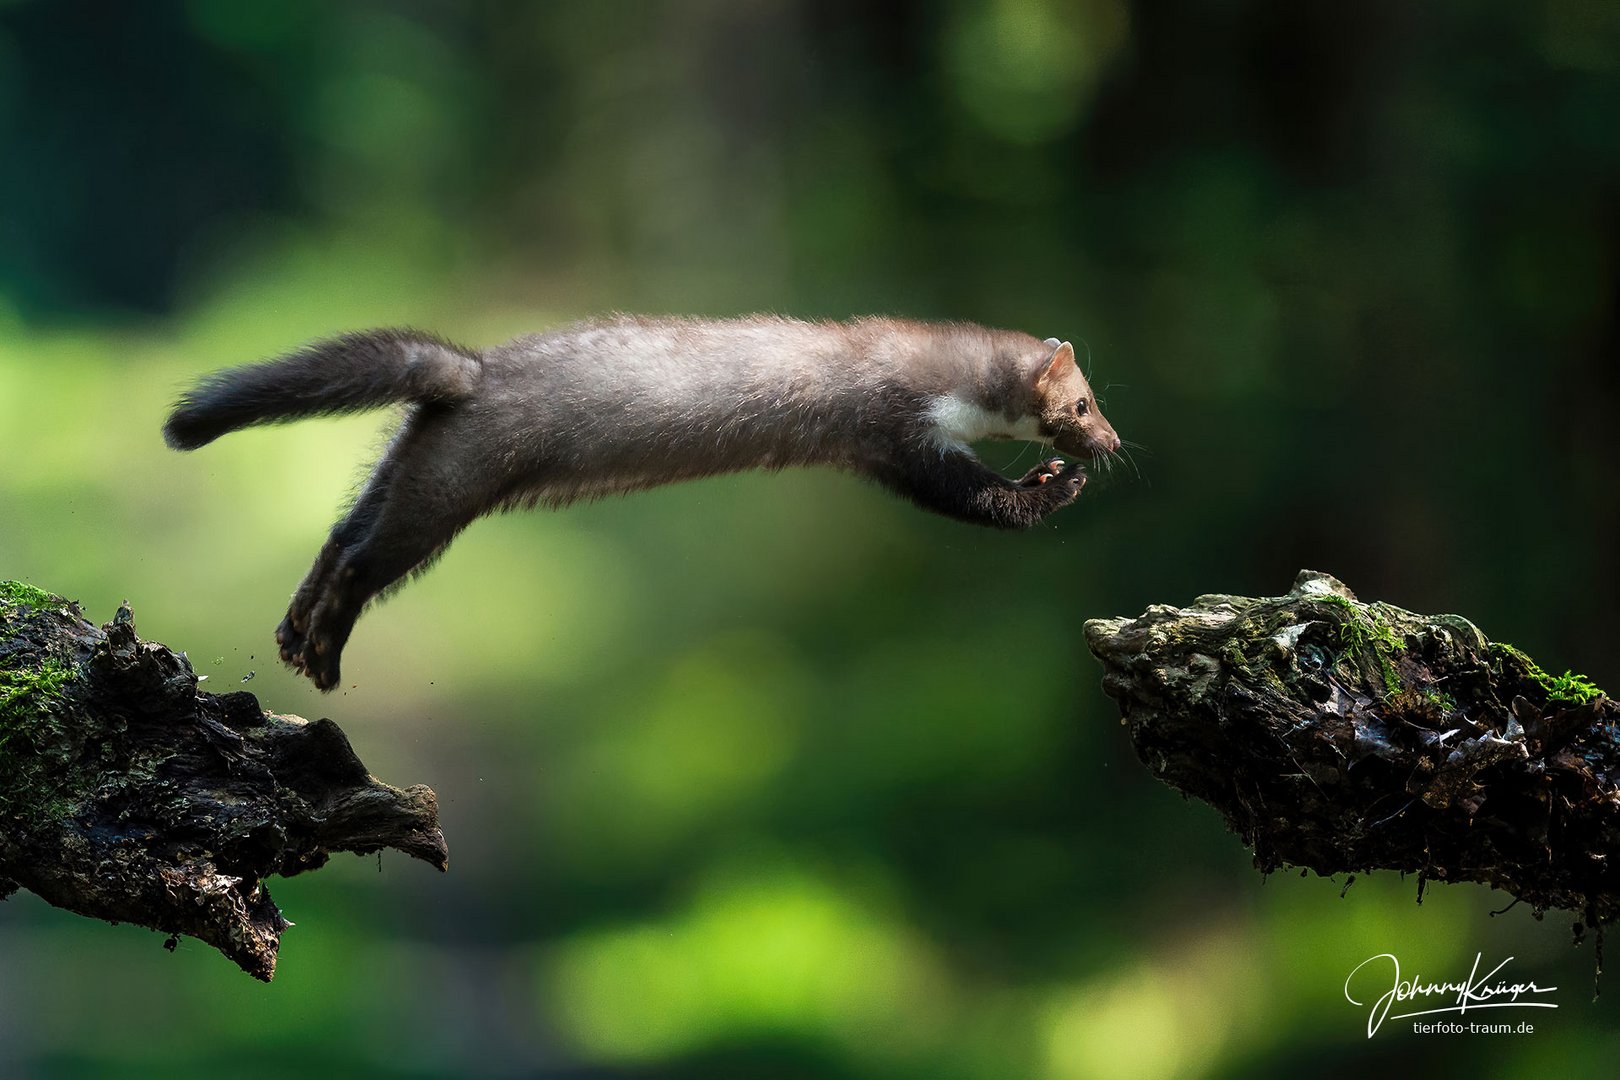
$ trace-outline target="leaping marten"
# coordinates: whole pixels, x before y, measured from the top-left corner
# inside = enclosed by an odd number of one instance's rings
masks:
[[[879,318],[814,323],[770,316],[731,320],[613,316],[515,340],[480,352],[413,330],[384,329],[345,334],[268,361],[215,373],[181,398],[163,429],[169,446],[190,450],[241,427],[407,402],[412,408],[346,516],[336,524],[276,632],[282,658],[327,691],[338,683],[340,653],[365,603],[432,559],[470,521],[493,510],[540,503],[558,507],[579,499],[745,469],[825,464],[866,476],[927,509],[967,522],[1005,528],[1025,528],[1077,498],[1085,473],[1053,457],[1014,482],[983,466],[969,447],[978,439],[1018,439],[1053,445],[1065,454],[1101,456],[1117,452],[1121,442],[1099,409],[1069,343],[960,323],[934,324]]]

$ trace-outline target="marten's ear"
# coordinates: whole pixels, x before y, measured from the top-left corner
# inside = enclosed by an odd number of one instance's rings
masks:
[[[1051,358],[1042,368],[1036,380],[1037,387],[1042,388],[1071,369],[1076,367],[1075,355],[1071,343],[1065,341],[1058,344]]]

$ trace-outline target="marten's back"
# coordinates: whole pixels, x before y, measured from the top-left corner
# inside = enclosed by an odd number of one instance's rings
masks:
[[[534,465],[560,465],[569,480],[610,482],[616,489],[741,469],[806,464],[844,464],[861,454],[866,443],[892,439],[897,410],[919,394],[910,386],[912,349],[887,357],[870,357],[849,325],[766,317],[721,321],[626,316],[573,325],[551,333],[523,337],[484,353],[485,383],[478,404],[490,410],[486,422],[509,426],[501,438]]]

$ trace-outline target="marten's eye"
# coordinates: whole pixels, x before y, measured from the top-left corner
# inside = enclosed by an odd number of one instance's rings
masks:
[[[1077,415],[1084,416],[1089,412],[1089,405],[1087,399],[1081,398],[1077,402],[1074,408]]]

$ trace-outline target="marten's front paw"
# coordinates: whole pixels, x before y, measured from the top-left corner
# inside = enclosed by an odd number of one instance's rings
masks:
[[[336,686],[340,678],[338,658],[334,650],[323,648],[319,642],[312,640],[298,628],[293,615],[290,611],[275,632],[282,661],[295,670],[311,679],[320,690],[327,691]]]
[[[1087,476],[1079,466],[1067,467],[1062,459],[1054,458],[1042,463],[1029,471],[1018,483],[1025,488],[1037,488],[1066,503],[1077,496],[1086,483]]]
[[[293,614],[290,610],[277,628],[275,634],[275,638],[278,644],[280,657],[283,662],[302,671],[302,655],[305,649],[305,634],[296,626]]]
[[[329,652],[323,651],[315,645],[305,647],[302,662],[298,665],[301,671],[323,692],[333,690],[340,680],[339,659],[335,649]]]
[[[1065,463],[1061,458],[1054,458],[1046,461],[1029,470],[1018,482],[1020,486],[1029,487],[1036,487],[1051,482],[1061,474]]]

